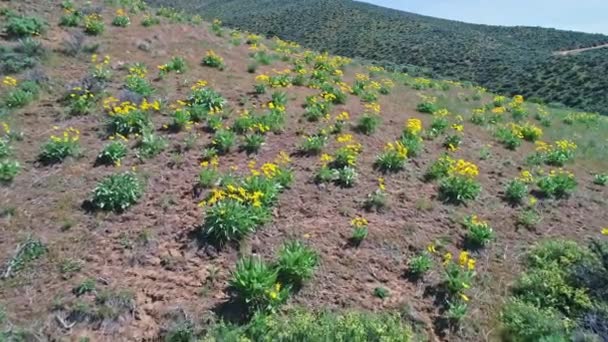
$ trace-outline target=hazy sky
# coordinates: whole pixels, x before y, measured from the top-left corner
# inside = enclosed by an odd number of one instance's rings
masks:
[[[539,26],[587,32],[608,34],[608,0],[360,0],[378,5],[431,16],[481,24]]]

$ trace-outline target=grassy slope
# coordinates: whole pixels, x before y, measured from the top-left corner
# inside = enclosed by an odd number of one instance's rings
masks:
[[[155,158],[141,161],[136,156],[137,138],[131,138],[128,154],[120,167],[93,166],[97,155],[108,141],[104,130],[108,118],[99,102],[90,116],[70,116],[62,99],[67,93],[64,84],[79,84],[91,74],[90,54],[62,55],[62,39],[76,36],[83,28],[57,28],[60,7],[42,8],[34,3],[12,3],[8,5],[26,13],[39,13],[50,22],[50,30],[40,38],[49,53],[36,75],[45,75],[44,90],[39,99],[23,109],[7,109],[0,121],[7,121],[15,132],[23,132],[24,140],[12,142],[15,157],[24,168],[11,184],[3,185],[0,200],[1,222],[0,261],[10,260],[16,246],[30,234],[45,241],[49,252],[0,284],[0,309],[6,308],[7,321],[52,339],[87,336],[92,340],[155,339],[170,327],[174,316],[187,316],[197,323],[228,302],[227,283],[239,255],[255,252],[270,261],[283,241],[302,238],[321,255],[321,268],[288,305],[319,309],[362,309],[374,311],[400,310],[406,305],[427,334],[446,341],[475,341],[497,333],[497,313],[519,267],[519,256],[540,238],[561,237],[581,240],[594,235],[607,220],[606,189],[592,184],[593,175],[608,168],[607,120],[588,126],[579,122],[567,126],[562,120],[572,110],[549,108],[551,127],[544,128],[546,142],[569,137],[579,144],[576,162],[565,167],[575,173],[580,186],[569,200],[540,200],[538,207],[543,219],[534,230],[516,229],[517,216],[523,209],[507,205],[501,197],[505,183],[518,175],[535,146],[525,141],[518,151],[505,150],[494,138],[495,125],[477,126],[469,122],[471,110],[492,103],[492,94],[477,95],[474,88],[459,85],[421,90],[413,89],[414,78],[398,73],[378,73],[373,80],[394,79],[395,87],[390,94],[379,97],[383,120],[378,132],[368,137],[353,129],[364,109],[360,97],[348,94],[346,104],[333,107],[332,117],[345,110],[352,114],[345,130],[364,146],[358,165],[359,179],[354,188],[315,185],[312,179],[319,166],[316,158],[296,154],[305,134],[313,134],[326,125],[303,120],[305,98],[320,92],[306,87],[284,87],[288,100],[285,129],[281,134],[269,133],[260,154],[251,156],[236,150],[220,158],[220,169],[226,173],[233,165],[246,174],[248,161],[271,161],[281,149],[292,154],[295,184],[282,195],[272,221],[235,248],[229,247],[219,252],[199,246],[195,238],[205,211],[196,205],[205,197],[191,194],[200,169],[201,151],[209,144],[213,133],[196,125],[194,143],[188,141],[191,132],[168,133],[162,126],[172,123],[168,106],[152,116],[156,134],[168,140],[171,146]],[[212,34],[208,23],[193,25],[161,18],[161,25],[145,29],[139,25],[142,15],[132,15],[132,24],[128,29],[109,26],[115,9],[107,6],[103,12],[107,28],[103,36],[87,38],[86,44],[99,44],[99,55],[111,55],[113,76],[100,97],[125,95],[123,87],[129,63],[142,62],[148,66],[155,99],[165,99],[169,104],[187,97],[195,80],[204,79],[228,100],[226,124],[231,125],[241,109],[262,112],[271,95],[254,95],[255,74],[247,73],[247,65],[252,62],[247,45],[232,46],[227,29],[222,38]],[[478,164],[483,191],[480,199],[465,206],[445,205],[437,199],[437,184],[420,180],[429,165],[445,152],[442,136],[426,143],[421,155],[409,161],[404,171],[384,176],[372,166],[385,144],[399,137],[407,118],[420,118],[427,129],[433,117],[415,111],[422,95],[437,97],[438,106],[451,110],[450,122],[457,122],[456,113],[464,116],[463,144],[453,155]],[[496,239],[485,249],[474,251],[479,274],[471,290],[470,314],[460,331],[446,330],[439,307],[444,302],[432,294],[443,282],[439,255],[435,267],[423,281],[414,282],[404,277],[410,257],[438,240],[446,251],[456,253],[462,249],[465,232],[459,222],[468,214],[477,214],[495,227]],[[115,172],[134,169],[147,179],[146,193],[139,203],[121,215],[83,210],[82,206],[100,179]],[[126,290],[133,295],[125,313],[119,312],[120,319],[100,322],[79,322],[66,333],[55,316],[67,317],[78,302],[96,308],[95,295],[75,296],[71,289],[89,277],[95,280],[99,292]],[[49,167],[37,163],[38,152],[56,125],[62,128],[73,126],[81,130],[82,157]],[[366,213],[361,204],[377,187],[377,178],[385,177],[389,209],[380,213]],[[352,217],[363,214],[370,222],[370,234],[359,249],[347,247]],[[183,56],[189,65],[187,73],[156,79],[156,66],[167,62],[173,56]],[[225,71],[202,67],[199,62],[210,48],[225,58]],[[257,75],[291,67],[296,55],[273,59],[271,65],[258,67]],[[354,63],[345,68],[343,80],[352,85],[356,73],[369,73],[365,65]],[[383,301],[372,295],[375,287],[389,288],[391,296]],[[324,152],[333,153],[339,145],[332,136]],[[538,106],[527,103],[532,123]],[[26,73],[15,75],[20,81],[33,76]],[[271,55],[276,44],[265,40]],[[81,267],[66,272],[73,261]]]
[[[474,81],[495,91],[536,97],[546,102],[557,102],[591,111],[606,112],[608,103],[601,90],[608,88],[606,78],[601,76],[608,66],[608,48],[565,58],[554,56],[551,52],[597,45],[608,41],[608,36],[530,27],[504,27],[468,24],[413,14],[347,0],[330,1],[322,0],[278,1],[272,0],[223,1],[205,0],[201,1],[183,0],[174,1],[152,0],[152,4],[165,4],[196,11],[209,18],[220,18],[230,25],[299,42],[308,47],[319,50],[324,49],[344,56],[356,56],[397,65],[413,65],[423,67],[432,74],[454,79]],[[541,87],[535,79],[540,79],[547,84]],[[418,68],[409,68],[412,72]]]

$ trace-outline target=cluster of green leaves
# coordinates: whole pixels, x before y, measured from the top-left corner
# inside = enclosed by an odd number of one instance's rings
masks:
[[[240,326],[220,323],[210,329],[207,338],[218,341],[235,341],[246,340],[267,342],[280,340],[285,341],[324,341],[347,342],[378,342],[382,341],[409,342],[415,340],[414,334],[411,328],[399,314],[388,313],[376,314],[361,312],[340,312],[336,313],[327,311],[317,313],[301,309],[293,309],[286,312],[269,314],[258,313],[246,324]]]
[[[33,81],[25,81],[18,84],[16,88],[12,89],[5,95],[4,100],[4,105],[10,108],[20,108],[25,106],[33,101],[37,98],[40,91],[40,87],[37,82]]]
[[[608,279],[608,244],[604,241],[593,240],[588,247],[583,247],[572,241],[558,241],[545,241],[535,247],[527,256],[525,264],[526,268],[513,287],[513,295],[503,309],[501,317],[506,335],[514,340],[525,341],[538,341],[545,340],[566,341],[578,336],[586,335],[591,341],[607,335],[608,327],[598,322],[605,322],[608,317],[606,289],[604,285]]]
[[[137,202],[144,192],[144,185],[142,181],[138,176],[131,172],[124,172],[110,175],[106,177],[97,185],[93,191],[91,203],[98,209],[117,212],[122,212]]]
[[[233,241],[238,241],[255,230],[270,219],[272,207],[277,203],[279,193],[292,183],[293,175],[290,169],[272,164],[277,167],[272,173],[255,175],[242,179],[229,176],[221,176],[211,171],[202,174],[202,179],[198,179],[205,185],[209,186],[217,182],[219,177],[221,181],[221,188],[213,190],[206,202],[213,201],[208,204],[204,221],[201,227],[203,234],[213,242],[221,245]],[[228,196],[231,192],[234,196]]]
[[[474,179],[468,177],[464,177],[451,175],[441,179],[439,187],[439,198],[448,203],[460,204],[477,198],[481,192],[481,185]]]
[[[528,191],[528,186],[524,181],[517,179],[513,179],[506,185],[505,190],[504,199],[508,202],[513,205],[518,205],[522,203],[524,198],[528,195],[529,189]]]
[[[548,197],[563,198],[568,196],[576,189],[577,183],[575,177],[571,173],[559,171],[560,172],[551,173],[543,177],[538,180],[537,184],[543,194]]]
[[[297,241],[291,241],[284,244],[279,251],[277,260],[273,265],[268,264],[258,257],[248,257],[240,259],[230,281],[230,286],[237,296],[241,300],[253,311],[271,311],[287,300],[292,289],[296,290],[302,286],[304,282],[312,277],[314,270],[318,264],[318,256],[316,252],[301,242]]]
[[[10,183],[21,170],[21,166],[19,162],[15,160],[9,158],[12,154],[12,149],[10,145],[10,141],[9,137],[0,137],[0,183]]]
[[[43,20],[39,18],[34,16],[30,16],[8,15],[6,19],[7,20],[4,29],[8,36],[12,38],[20,38],[41,35],[45,30],[47,25]]]
[[[28,37],[19,40],[18,44],[12,47],[6,46],[0,46],[0,73],[8,74],[17,73],[36,66],[41,59],[46,56],[46,51],[40,41]]]

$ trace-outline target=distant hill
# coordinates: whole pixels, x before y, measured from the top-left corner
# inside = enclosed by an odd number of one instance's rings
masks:
[[[507,27],[471,24],[419,15],[348,0],[302,0],[296,1],[264,0],[150,0],[150,5],[168,5],[199,13],[208,18],[219,18],[229,25],[298,42],[308,47],[347,56],[370,59],[414,73],[423,71],[429,75],[476,82],[494,91],[513,94],[518,93],[547,102],[559,102],[586,110],[608,114],[608,97],[604,95],[608,86],[608,49],[600,49],[567,56],[555,55],[556,51],[585,48],[608,43],[608,36],[534,27]],[[409,68],[412,64],[423,69]]]

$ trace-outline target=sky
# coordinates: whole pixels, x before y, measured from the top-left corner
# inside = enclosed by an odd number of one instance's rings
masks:
[[[608,34],[608,0],[359,0],[382,6],[425,15],[473,23],[496,25],[506,25],[511,26],[516,25],[548,27],[593,33],[599,33]]]

